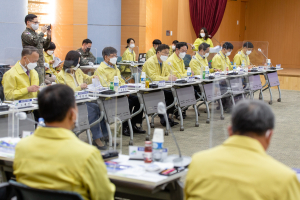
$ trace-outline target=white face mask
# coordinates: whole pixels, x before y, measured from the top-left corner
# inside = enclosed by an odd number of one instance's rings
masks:
[[[168,58],[168,56],[165,56],[161,55],[160,58],[164,63]]]
[[[80,64],[79,63],[76,65],[77,66],[72,69],[76,71],[79,67],[80,65]]]
[[[31,24],[31,26],[33,30],[37,30],[39,28],[39,24],[33,24],[35,23]]]
[[[225,53],[226,56],[230,56],[231,55],[231,51],[230,53],[229,51]]]
[[[205,33],[200,33],[200,35],[203,39],[205,37]]]
[[[47,53],[48,55],[52,55],[54,52],[55,51],[52,51],[48,50]]]
[[[33,63],[30,62],[28,58],[27,59],[29,63],[27,65],[28,70],[32,70],[33,69],[37,66],[37,62]]]
[[[109,62],[114,65],[117,63],[117,57],[113,57],[112,59],[111,57]]]
[[[172,50],[175,50],[176,48],[176,46],[172,45]]]
[[[131,45],[128,47],[133,48],[135,47],[135,44],[129,44]]]
[[[179,55],[179,56],[182,60],[185,56],[187,54],[184,52],[180,52]]]
[[[204,56],[206,59],[209,55],[209,53],[205,53]]]
[[[246,53],[248,55],[250,55],[252,51],[251,50],[247,50]]]

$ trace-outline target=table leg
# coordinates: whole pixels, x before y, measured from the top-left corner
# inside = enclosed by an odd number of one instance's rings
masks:
[[[196,119],[195,126],[195,127],[199,127],[198,115],[198,111],[196,103],[195,105],[193,105],[195,112]]]
[[[206,94],[205,96],[204,88],[202,84],[199,84],[200,89],[203,96],[203,99],[205,103],[206,107],[207,117],[206,123],[209,124],[210,122],[210,116],[209,105],[207,101]]]
[[[173,96],[174,96],[174,102],[176,99],[177,104],[177,108],[180,119],[180,131],[184,131],[183,122],[183,118],[182,113],[178,100],[176,90],[175,88],[171,88]]]
[[[281,102],[281,90],[279,85],[278,84],[279,97],[278,102]]]
[[[222,102],[220,98],[219,101],[221,114],[221,118],[220,116],[221,120],[224,120],[224,112]]]
[[[133,144],[133,131],[131,121],[132,120],[128,119],[128,124],[130,132],[130,138],[129,145],[132,146]]]

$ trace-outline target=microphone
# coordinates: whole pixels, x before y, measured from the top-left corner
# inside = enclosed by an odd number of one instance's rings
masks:
[[[25,112],[19,112],[14,115],[20,120],[27,120],[36,124],[37,125],[43,126],[42,125],[35,121],[29,118],[27,118],[27,116]]]
[[[258,51],[262,53],[265,58],[268,59],[268,57],[264,54],[260,48],[258,48]],[[270,67],[271,65],[273,63],[270,63]]]
[[[171,62],[168,62],[168,65],[172,67],[179,75],[181,79],[182,80],[176,80],[175,83],[187,83],[187,81],[183,79],[181,75],[178,71],[179,70],[177,70],[172,66]]]
[[[207,36],[213,39],[219,43],[220,47],[222,47],[221,43],[213,37],[210,35]]]
[[[185,167],[189,165],[191,161],[191,157],[183,156],[182,155],[178,144],[175,136],[172,131],[171,127],[170,127],[167,115],[166,110],[165,104],[161,102],[159,102],[157,107],[158,113],[164,115],[167,126],[169,128],[172,135],[173,139],[175,142],[179,154],[179,158],[177,155],[171,155],[167,157],[165,161],[169,160],[169,161],[173,162],[175,168],[176,167]]]

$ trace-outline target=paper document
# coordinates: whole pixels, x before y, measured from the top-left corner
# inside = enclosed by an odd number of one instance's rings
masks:
[[[55,68],[60,65],[63,61],[61,61],[58,57],[54,57],[53,69],[54,68]]]
[[[218,45],[218,46],[212,48],[212,46],[210,49],[210,53],[217,53],[223,49]]]

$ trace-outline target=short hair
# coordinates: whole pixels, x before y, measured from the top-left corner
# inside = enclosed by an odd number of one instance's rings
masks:
[[[42,118],[43,118],[45,122],[60,122],[64,120],[66,116],[66,115],[70,108],[75,108],[75,102],[74,91],[69,86],[61,84],[57,84],[46,87],[38,94],[38,99],[39,113]]]
[[[235,47],[229,42],[225,42],[222,47],[224,49],[232,49]]]
[[[178,42],[176,45],[176,50],[178,48],[179,49],[184,46],[186,46],[188,49],[188,46],[186,42]]]
[[[152,44],[154,45],[154,44],[158,45],[162,44],[160,40],[159,39],[155,39],[155,41],[154,39]]]
[[[208,50],[206,49],[210,47],[210,45],[204,42],[200,44],[198,48],[198,51],[202,50],[204,51]]]
[[[36,47],[30,46],[25,46],[22,51],[21,55],[22,57],[28,55],[32,55],[33,51],[34,52],[38,53],[38,49]]]
[[[82,43],[82,45],[84,44],[88,44],[93,42],[89,39],[84,39]]]
[[[177,40],[175,40],[171,43],[174,44],[176,45],[179,41]]]
[[[105,59],[105,56],[110,56],[112,54],[117,54],[117,50],[113,47],[105,47],[102,52],[103,59]]]
[[[159,51],[160,52],[163,50],[168,49],[169,51],[170,47],[169,46],[165,44],[161,44],[161,46],[160,44],[156,50],[156,55]]]
[[[49,47],[44,49],[46,51],[51,50],[55,50],[56,48],[56,47],[55,43],[51,42],[50,43]]]
[[[201,34],[201,30],[203,30],[205,34],[205,39],[206,41],[209,36],[208,30],[204,27],[203,26],[200,30],[198,37],[201,38],[202,38],[200,32]]]
[[[250,42],[245,42],[243,45],[243,47],[252,48],[254,47],[252,43]]]
[[[68,52],[65,58],[64,64],[63,67],[64,70],[68,70],[67,69],[72,67],[72,66],[76,67],[79,61],[80,56],[79,52],[72,50]]]
[[[260,136],[263,136],[266,132],[267,130],[272,129],[274,128],[275,122],[275,118],[274,114],[269,105],[262,101],[256,100],[244,100],[240,102],[233,108],[231,120],[233,133],[238,133],[241,135],[243,135],[249,132],[251,132],[255,133]]]
[[[135,40],[132,38],[128,38],[127,40],[127,44],[128,44],[131,42],[132,39],[135,43]],[[126,48],[130,47],[127,45],[125,48]]]
[[[28,21],[32,21],[33,19],[37,18],[37,16],[33,14],[28,14],[27,16],[26,14],[25,21],[26,26],[27,24]]]

